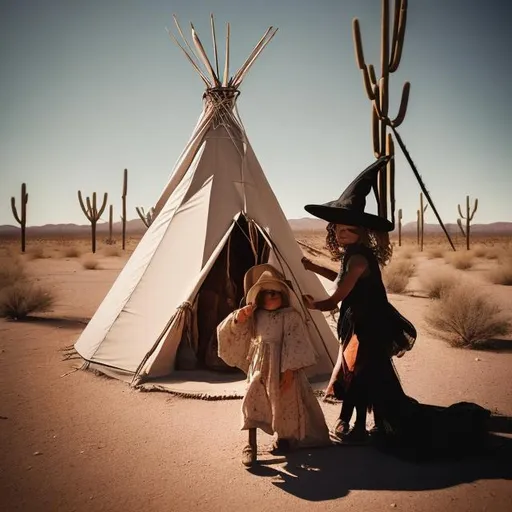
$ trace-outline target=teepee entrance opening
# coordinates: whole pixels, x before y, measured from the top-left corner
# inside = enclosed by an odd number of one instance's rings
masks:
[[[185,332],[181,340],[176,359],[176,370],[206,369],[215,371],[235,373],[240,371],[227,365],[218,357],[217,350],[218,346],[216,329],[218,324],[233,311],[239,307],[244,296],[244,275],[251,266],[267,262],[271,248],[264,238],[260,230],[256,228],[253,222],[247,219],[243,214],[236,221],[229,237],[219,255],[202,284],[195,299],[193,320],[195,336]]]

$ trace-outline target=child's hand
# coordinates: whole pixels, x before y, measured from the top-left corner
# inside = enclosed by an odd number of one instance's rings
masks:
[[[287,391],[290,387],[293,381],[293,371],[291,370],[287,370],[283,373],[281,373],[280,386],[281,393]]]
[[[330,397],[334,396],[334,392],[333,383],[331,382],[330,381],[327,387],[324,392],[324,401]]]
[[[252,315],[254,310],[254,306],[252,304],[248,304],[248,305],[242,308],[235,314],[235,318],[236,322],[243,323],[245,323]]]
[[[315,309],[313,296],[309,295],[303,295],[302,298],[305,305],[308,309]]]

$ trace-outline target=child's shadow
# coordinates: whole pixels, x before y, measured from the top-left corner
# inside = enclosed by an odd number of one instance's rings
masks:
[[[320,501],[336,499],[348,495],[351,490],[380,490],[419,491],[445,488],[482,479],[501,479],[512,480],[512,439],[491,434],[489,448],[484,455],[469,456],[453,461],[440,461],[425,463],[407,462],[379,451],[371,447],[339,446],[310,450],[299,450],[283,458],[259,462],[250,472],[258,476],[271,478],[271,483],[286,492],[302,499],[310,501]]]

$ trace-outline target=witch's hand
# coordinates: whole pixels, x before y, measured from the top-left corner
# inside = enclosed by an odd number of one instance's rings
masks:
[[[316,309],[314,302],[315,302],[312,296],[307,294],[303,295],[302,294],[302,298],[305,306],[309,309]]]
[[[313,271],[314,267],[314,263],[308,258],[304,256],[303,258],[302,256],[301,262],[305,270]]]

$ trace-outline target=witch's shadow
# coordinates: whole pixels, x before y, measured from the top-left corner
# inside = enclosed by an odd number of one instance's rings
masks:
[[[322,501],[335,499],[346,496],[353,490],[375,490],[422,491],[446,488],[483,479],[499,479],[512,480],[512,439],[490,434],[488,448],[484,454],[468,456],[458,460],[416,463],[404,461],[370,447],[342,446],[310,450],[300,450],[289,455],[285,466],[276,466],[270,461],[262,462],[251,470],[254,475],[271,478],[271,483],[286,492],[307,501]]]

